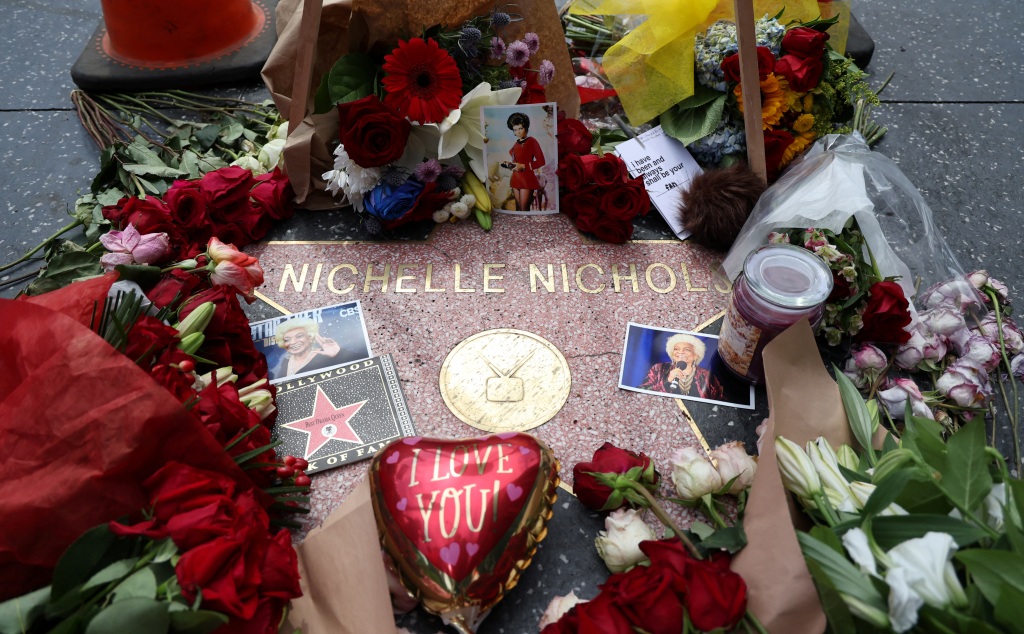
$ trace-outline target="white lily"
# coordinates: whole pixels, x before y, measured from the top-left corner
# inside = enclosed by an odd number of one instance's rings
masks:
[[[875,558],[871,550],[867,535],[860,527],[854,527],[844,533],[841,539],[844,547],[852,561],[857,564],[862,572],[869,574],[874,577],[878,577]]]
[[[957,544],[949,534],[938,532],[928,532],[923,537],[908,539],[888,551],[887,555],[890,561],[886,577],[891,589],[895,591],[894,582],[898,585],[904,582],[929,605],[940,609],[950,604],[961,608],[967,604],[967,598],[954,570],[951,560],[957,548]],[[896,572],[900,572],[895,578],[891,579]]]
[[[490,84],[485,82],[478,85],[463,96],[459,108],[452,110],[446,118],[439,123],[414,126],[436,138],[438,158],[442,160],[452,158],[464,149],[470,160],[470,169],[483,181],[486,177],[486,169],[483,162],[484,137],[480,111],[482,106],[512,105],[517,102],[523,90],[519,87],[492,91]]]
[[[806,452],[823,485],[837,493],[840,497],[840,504],[835,504],[842,509],[853,511],[852,495],[849,488],[849,484],[839,471],[838,462],[836,455],[828,441],[820,436],[816,441],[807,441]]]

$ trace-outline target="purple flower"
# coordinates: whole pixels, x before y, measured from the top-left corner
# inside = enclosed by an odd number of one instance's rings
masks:
[[[950,301],[944,301],[927,311],[921,313],[920,318],[924,325],[933,333],[947,337],[963,329],[966,325],[964,318],[959,309]]]
[[[461,179],[465,174],[466,170],[456,165],[444,165],[442,170],[442,174],[450,175],[457,179]]]
[[[530,55],[536,54],[539,49],[540,43],[540,37],[534,32],[528,32],[523,36],[523,41],[527,46]]]
[[[891,418],[900,420],[904,418],[906,406],[909,399],[912,415],[934,420],[934,416],[924,400],[922,393],[914,381],[908,378],[898,378],[888,384],[888,388],[879,392],[877,396],[889,413]]]
[[[538,80],[541,85],[544,86],[548,85],[553,79],[555,72],[555,65],[549,60],[544,59],[539,66],[539,76]]]
[[[442,164],[436,159],[431,159],[419,164],[415,169],[415,177],[420,181],[424,183],[435,182],[442,171]]]
[[[108,271],[113,270],[117,265],[134,263],[145,264],[155,264],[165,258],[170,248],[168,235],[162,232],[158,233],[140,234],[134,225],[129,225],[122,231],[113,230],[99,237],[101,244],[109,253],[102,256],[100,262],[104,269]]]
[[[482,38],[482,34],[480,30],[471,26],[462,27],[460,34],[460,42],[463,46],[468,47],[475,48],[481,39]]]
[[[851,356],[847,361],[844,372],[860,390],[865,390],[875,382],[881,372],[887,368],[888,364],[885,354],[876,346],[869,344],[855,346],[851,351]]]
[[[506,46],[504,42],[500,37],[495,36],[490,39],[491,51],[490,56],[494,59],[501,59],[506,54]]]
[[[529,49],[527,44],[520,40],[517,40],[508,46],[506,52],[506,63],[510,66],[518,68],[523,66],[528,62],[530,53]]]
[[[991,388],[988,384],[987,376],[983,376],[984,370],[963,359],[959,359],[948,367],[945,372],[936,383],[935,388],[962,407],[982,407],[991,394]]]

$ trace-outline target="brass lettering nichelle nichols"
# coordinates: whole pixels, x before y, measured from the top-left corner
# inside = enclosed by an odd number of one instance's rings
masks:
[[[520,270],[510,270],[504,263],[485,263],[477,267],[465,267],[457,262],[444,265],[452,273],[447,282],[439,282],[438,269],[431,263],[377,263],[358,266],[351,263],[329,264],[289,263],[284,266],[277,292],[315,293],[324,289],[338,295],[357,293],[504,293],[509,284],[528,284],[532,293],[549,294],[580,292],[591,294],[652,292],[663,294],[674,292],[708,292],[729,293],[732,287],[727,281],[715,279],[707,283],[710,287],[695,284],[685,263],[615,264],[531,264]]]

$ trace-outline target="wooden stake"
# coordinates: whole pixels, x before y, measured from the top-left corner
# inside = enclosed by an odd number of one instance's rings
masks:
[[[736,21],[739,62],[740,67],[748,166],[767,184],[767,179],[762,122],[760,86],[756,50],[756,42],[753,0],[734,0],[734,9]]]
[[[317,45],[317,38],[322,9],[322,0],[303,0],[303,12],[300,25],[300,49],[296,60],[291,103],[289,110],[289,134],[298,127],[298,123],[305,118],[307,109],[312,77],[313,60]]]

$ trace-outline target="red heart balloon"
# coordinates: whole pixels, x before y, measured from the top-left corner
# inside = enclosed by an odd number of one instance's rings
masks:
[[[429,610],[468,631],[517,583],[519,574],[529,564],[538,543],[545,535],[558,482],[558,463],[548,448],[529,434],[512,432],[472,439],[445,440],[414,437],[395,441],[376,455],[370,469],[371,493],[381,541],[405,585]]]

